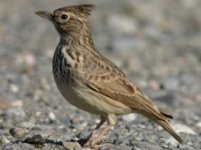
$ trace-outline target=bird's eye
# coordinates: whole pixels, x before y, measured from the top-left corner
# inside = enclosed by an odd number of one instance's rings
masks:
[[[62,20],[66,20],[70,17],[68,15],[64,14],[62,14],[61,17]]]

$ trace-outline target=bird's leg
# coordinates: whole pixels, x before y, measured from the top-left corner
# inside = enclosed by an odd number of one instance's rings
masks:
[[[116,124],[116,116],[112,115],[111,115],[109,116],[108,117],[108,124],[96,138],[91,144],[91,147],[94,148],[98,148],[99,146],[97,144],[102,138],[104,134],[106,134],[110,128]]]
[[[104,134],[106,134],[108,131],[113,125],[114,124],[108,124],[98,136],[91,144],[91,147],[95,148],[99,147],[97,144],[102,138]]]
[[[106,120],[106,118],[101,116],[100,119],[101,119],[97,126],[95,127],[85,140],[83,144],[84,148],[85,147],[89,145],[89,142],[91,138],[96,132],[104,123]]]

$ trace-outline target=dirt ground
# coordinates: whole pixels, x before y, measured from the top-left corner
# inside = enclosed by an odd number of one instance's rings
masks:
[[[180,145],[171,138],[161,127],[149,120],[139,115],[134,114],[119,117],[117,125],[112,129],[102,142],[101,150],[107,150],[113,149],[122,150],[166,150],[170,149],[177,150],[196,150],[201,149],[201,14],[201,0],[126,0],[103,0],[99,1],[85,0],[20,0],[16,1],[8,0],[0,2],[0,149],[5,150],[29,150],[40,149],[44,150],[55,149],[82,149],[77,141],[85,137],[94,128],[98,121],[98,117],[79,110],[67,102],[60,94],[53,79],[51,62],[54,51],[59,39],[57,32],[51,24],[47,21],[42,19],[33,13],[38,10],[46,10],[50,11],[66,5],[71,5],[87,3],[93,3],[97,7],[90,18],[91,28],[95,43],[98,50],[108,58],[124,70],[128,77],[146,93],[159,106],[172,113],[175,119],[170,122],[183,139],[185,144]]]

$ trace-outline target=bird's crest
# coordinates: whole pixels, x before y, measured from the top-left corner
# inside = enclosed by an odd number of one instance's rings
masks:
[[[69,12],[75,13],[78,14],[76,13],[83,15],[89,16],[91,14],[92,10],[96,9],[95,8],[95,5],[91,4],[82,4],[80,5],[76,5],[63,7],[59,9],[58,9],[55,11],[61,10],[62,11],[63,10]]]
[[[91,13],[93,9],[94,11],[95,7],[93,4],[82,4],[84,5],[79,5],[77,6],[79,11],[82,13],[83,13],[89,16]]]

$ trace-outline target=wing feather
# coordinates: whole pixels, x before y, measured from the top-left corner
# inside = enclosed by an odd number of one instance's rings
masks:
[[[157,117],[159,119],[164,120],[165,118],[160,112],[160,111],[150,99],[142,93],[140,89],[135,86],[129,81],[124,78],[120,77],[116,78],[115,78],[108,80],[94,80],[88,81],[87,85],[93,89],[108,97],[109,97],[113,100],[118,101],[128,106],[134,110],[135,112],[140,113],[150,118],[151,115],[153,115]]]
[[[136,112],[140,113],[148,117],[152,115],[153,115],[162,120],[164,120],[165,116],[160,113],[160,111],[150,99],[142,93],[140,89],[128,80],[127,79],[125,74],[114,64],[104,57],[99,53],[96,53],[95,57],[92,57],[90,53],[86,56],[89,58],[85,59],[86,62],[83,64],[88,65],[83,68],[87,68],[89,69],[84,71],[86,76],[85,82],[91,89],[95,90],[104,95],[111,98],[112,100],[121,102],[131,108]]]

